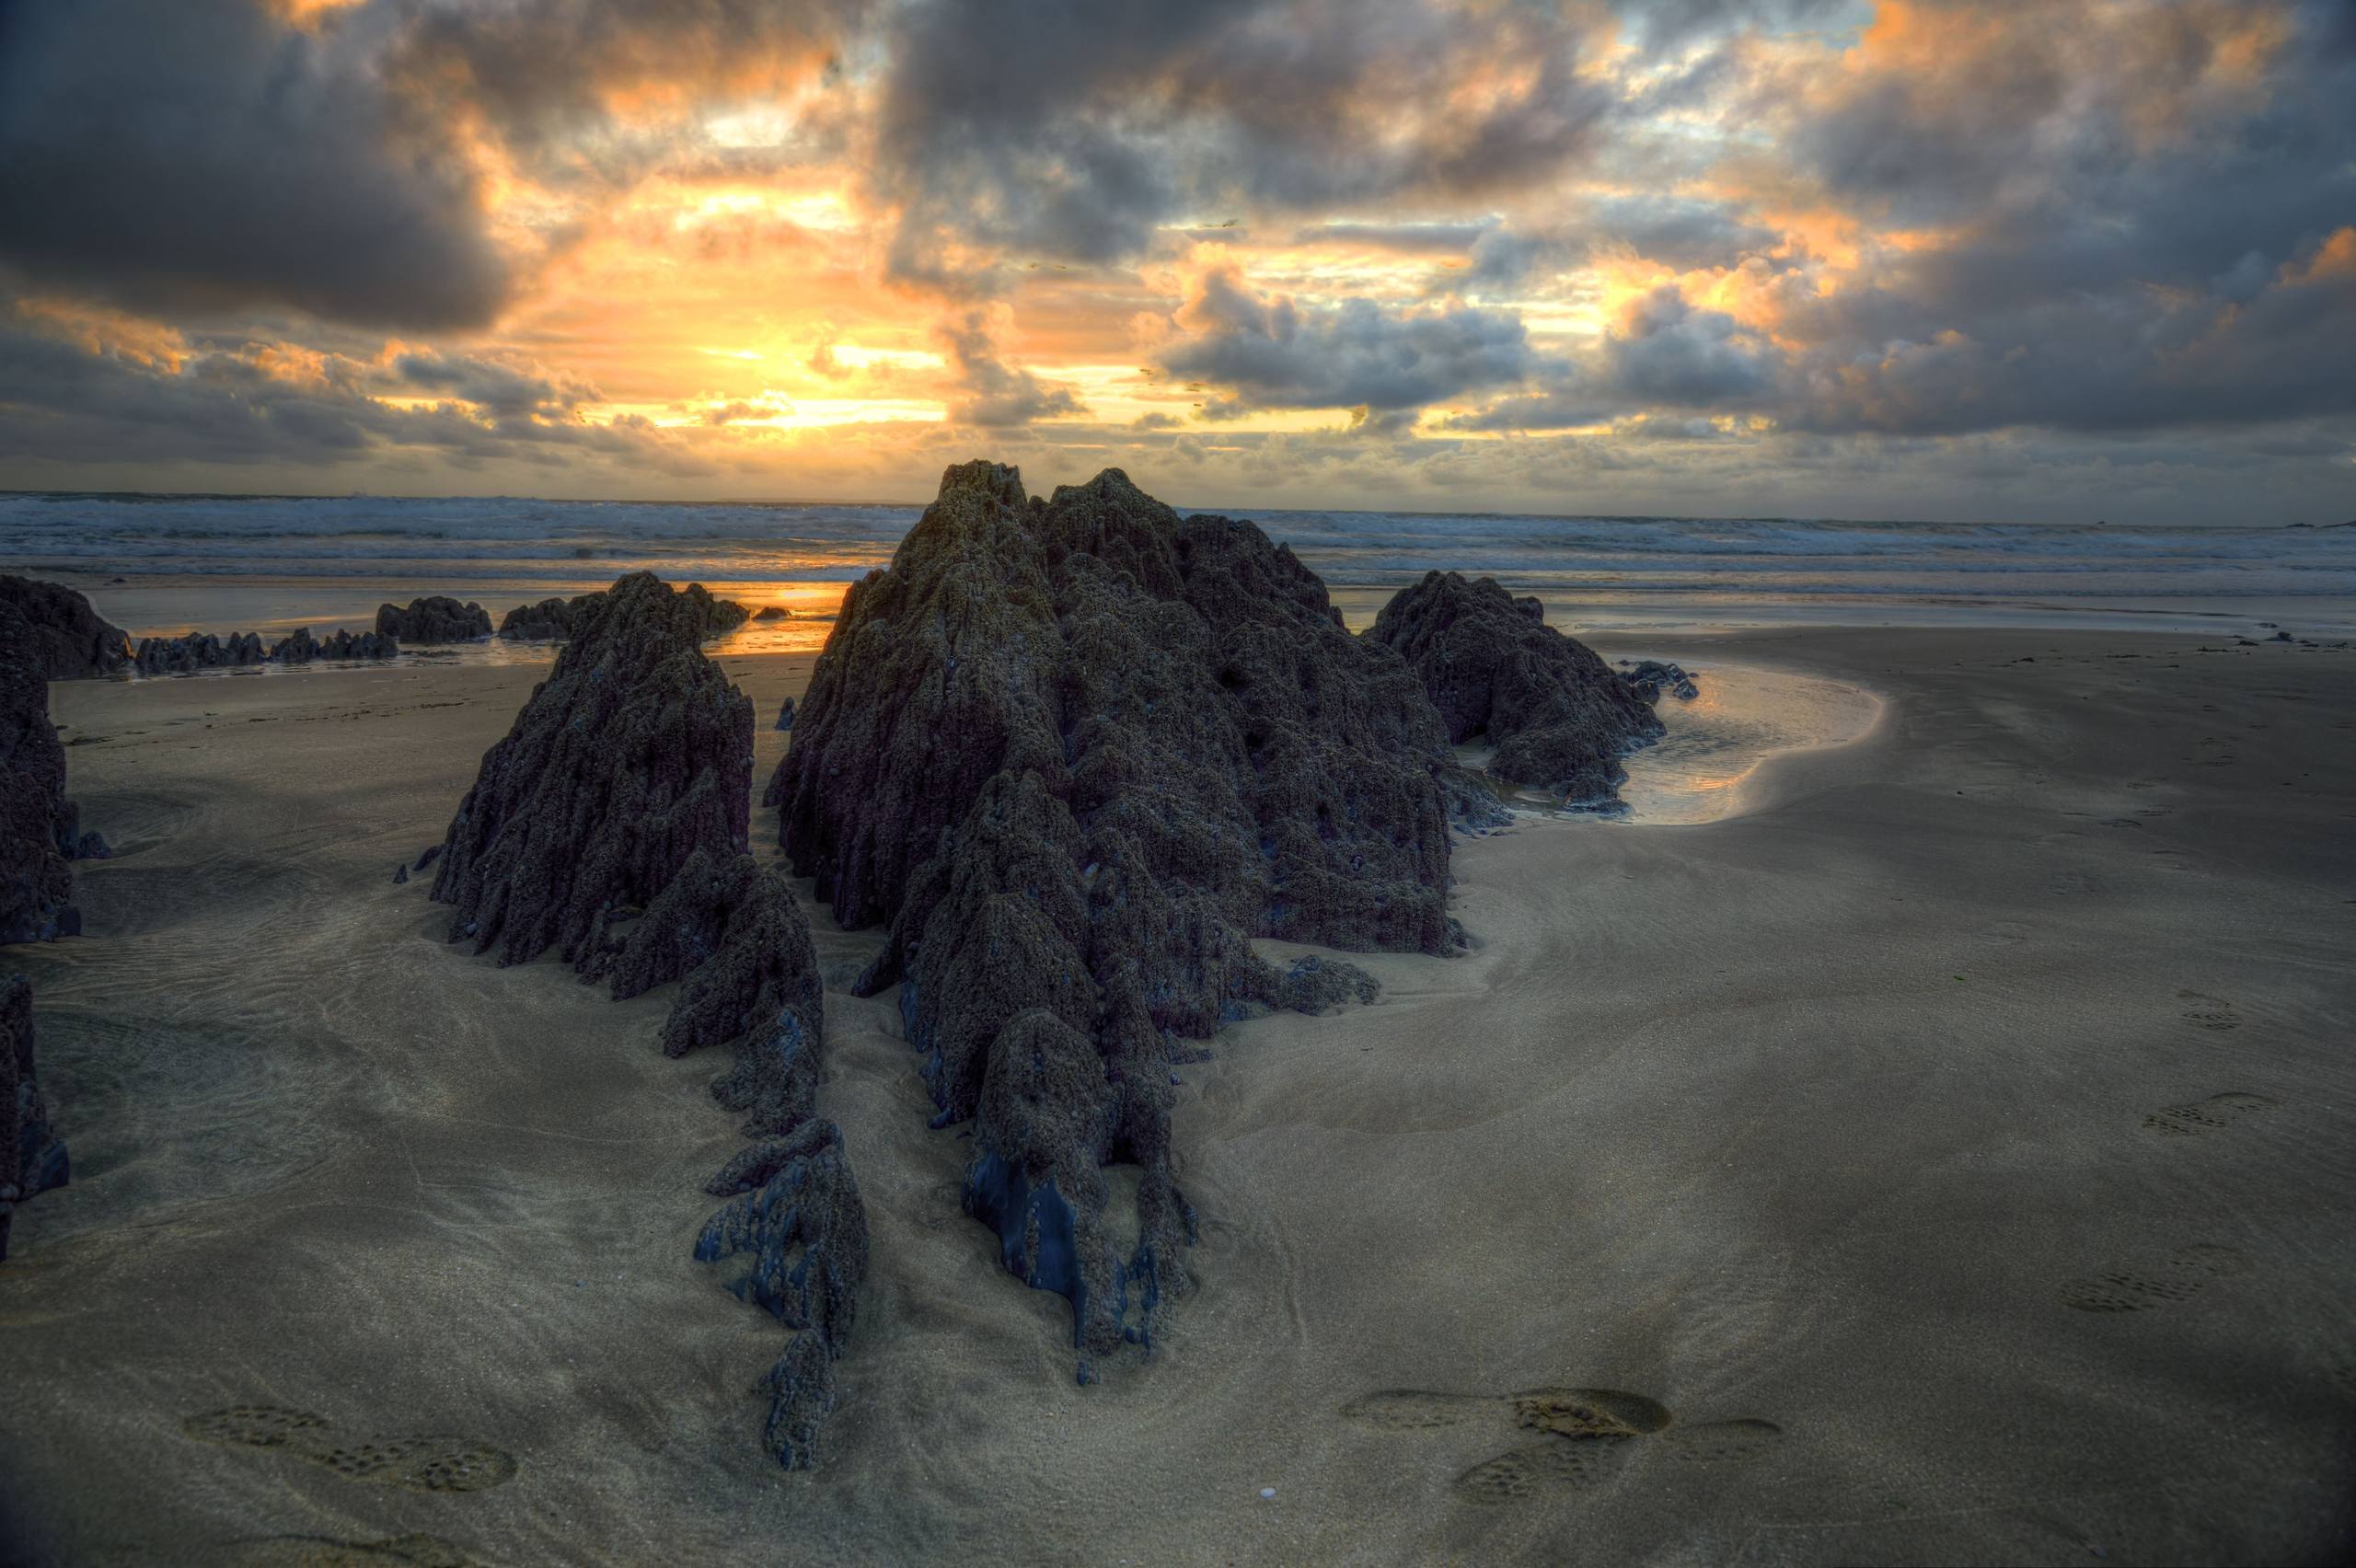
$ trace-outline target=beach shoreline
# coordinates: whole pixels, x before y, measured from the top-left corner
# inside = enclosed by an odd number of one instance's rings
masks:
[[[2356,1074],[2344,1051],[2356,930],[2356,653],[2189,637],[1846,628],[1592,639],[1606,659],[1667,651],[1860,686],[1888,705],[1859,740],[1767,762],[1736,815],[1690,827],[1536,822],[1456,847],[1453,908],[1476,942],[1467,956],[1357,955],[1385,987],[1376,1005],[1230,1027],[1175,1090],[1179,1176],[1203,1217],[1195,1293],[1149,1359],[1075,1386],[1064,1304],[1003,1276],[993,1236],[957,1212],[963,1146],[931,1114],[893,997],[847,994],[879,938],[813,917],[828,995],[823,1113],[841,1123],[871,1211],[875,1259],[821,1469],[787,1476],[758,1453],[749,1371],[775,1356],[775,1328],[688,1258],[734,1126],[703,1090],[723,1063],[655,1050],[667,990],[617,1005],[549,961],[502,971],[441,943],[445,911],[391,873],[432,841],[537,676],[531,667],[416,663],[290,678],[64,682],[50,688],[85,816],[118,850],[76,875],[87,936],[8,955],[34,981],[45,1090],[77,1179],[21,1209],[0,1296],[13,1367],[0,1444],[21,1459],[1,1501],[31,1561],[260,1562],[427,1535],[480,1561],[971,1558],[996,1561],[1841,1561],[2329,1560],[2349,1544],[2338,1465],[2356,1407],[2356,1346],[2346,1334]],[[353,1480],[295,1454],[208,1442],[188,1420],[237,1405],[308,1412],[354,1438],[449,1434],[512,1458],[514,1480],[479,1492],[423,1493]],[[1627,1391],[1671,1418],[1593,1475],[1546,1474],[1503,1395],[1547,1387]],[[714,653],[756,705],[758,778],[785,744],[768,720],[808,678],[809,655],[740,655]],[[756,813],[755,853],[774,857],[775,814]]]

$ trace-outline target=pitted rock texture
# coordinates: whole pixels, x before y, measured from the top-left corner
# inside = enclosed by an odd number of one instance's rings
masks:
[[[553,945],[584,976],[600,973],[620,944],[608,927],[653,903],[697,850],[722,860],[748,847],[752,704],[700,651],[700,606],[648,573],[638,572],[588,605],[548,679],[536,687],[509,734],[492,747],[445,836],[432,897],[456,906],[449,935],[507,964],[528,961]]]
[[[463,603],[444,594],[415,598],[405,607],[387,603],[381,605],[375,616],[375,631],[380,636],[416,644],[445,644],[489,638],[493,631],[489,612],[477,603]]]
[[[1071,1298],[1082,1360],[1147,1336],[1166,1299],[1184,1290],[1194,1218],[1169,1160],[1172,1066],[1228,1020],[1371,994],[1372,983],[1346,963],[1280,974],[1252,951],[1254,936],[1357,949],[1448,952],[1461,940],[1446,909],[1449,848],[1447,739],[1414,674],[1391,651],[1347,634],[1318,579],[1249,522],[1178,515],[1111,470],[1044,502],[1026,498],[1015,469],[974,462],[954,468],[892,562],[852,588],[796,714],[791,745],[770,785],[789,857],[846,926],[888,921],[888,942],[856,990],[871,996],[894,983],[942,1124],[976,1118],[964,1206],[998,1231],[1010,1271]],[[1136,1245],[1116,1257],[1105,1166],[1136,1165]]]
[[[818,1425],[836,1404],[834,1361],[842,1354],[868,1253],[864,1213],[834,1126],[815,1117],[824,998],[809,928],[785,877],[747,853],[753,715],[750,702],[700,651],[710,600],[639,573],[583,605],[549,679],[537,686],[508,735],[490,750],[440,848],[433,897],[456,906],[449,935],[512,964],[557,947],[583,977],[606,981],[618,999],[679,981],[661,1040],[666,1055],[726,1045],[734,1062],[712,1090],[758,1143],[730,1166],[744,1181],[716,1191],[739,1199],[713,1217],[697,1249],[704,1262],[742,1263],[731,1288],[782,1320],[795,1336],[762,1385],[773,1399],[765,1441],[789,1469],[814,1463]]]
[[[290,665],[306,664],[318,660],[340,661],[381,660],[395,658],[400,652],[398,639],[373,631],[357,634],[342,628],[323,639],[315,637],[308,628],[302,628],[271,647],[266,658],[271,662]]]
[[[80,932],[80,915],[72,904],[70,858],[104,852],[103,842],[79,829],[77,809],[65,799],[66,753],[48,715],[47,655],[44,640],[10,602],[0,600],[0,943],[51,940]]]
[[[30,986],[22,976],[0,979],[0,1261],[6,1257],[13,1206],[45,1190],[64,1185],[71,1177],[67,1149],[52,1128],[35,1075],[35,1039]]]
[[[1500,779],[1542,787],[1576,804],[1609,803],[1626,775],[1619,758],[1665,732],[1649,702],[1583,644],[1545,625],[1539,599],[1512,597],[1492,579],[1467,580],[1459,573],[1433,571],[1385,605],[1367,637],[1398,652],[1416,672],[1455,744],[1483,732],[1496,749],[1489,770]]]
[[[166,638],[145,638],[138,643],[134,660],[137,672],[144,676],[191,674],[210,669],[251,667],[262,663],[269,658],[257,633],[233,634],[225,640],[211,634],[192,633]]]
[[[85,596],[62,585],[0,573],[0,611],[13,611],[27,628],[45,679],[82,678],[113,674],[132,660],[133,652],[127,634],[98,617]]]
[[[502,639],[533,640],[565,640],[576,635],[590,606],[604,598],[604,592],[568,598],[551,598],[511,609],[502,619],[497,633]],[[689,606],[699,640],[710,640],[744,626],[751,615],[743,604],[717,598],[699,584],[691,583],[677,592]]]

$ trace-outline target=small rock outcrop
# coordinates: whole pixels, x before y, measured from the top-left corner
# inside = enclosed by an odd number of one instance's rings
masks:
[[[132,660],[132,649],[126,633],[99,617],[83,594],[61,585],[0,573],[0,606],[14,612],[29,632],[45,678],[54,681],[112,674]]]
[[[732,1290],[779,1318],[795,1335],[762,1385],[772,1400],[766,1442],[788,1469],[814,1463],[817,1428],[836,1403],[835,1363],[845,1348],[868,1258],[865,1214],[835,1127],[815,1116],[824,1001],[811,935],[787,879],[748,854],[753,707],[701,651],[709,598],[636,573],[581,607],[549,679],[537,686],[509,734],[490,750],[440,848],[432,897],[456,906],[448,937],[513,964],[556,948],[583,978],[606,982],[618,999],[679,982],[661,1038],[666,1055],[725,1046],[734,1060],[712,1089],[756,1143],[713,1181],[713,1193],[733,1198],[706,1228],[696,1255],[733,1269]]]
[[[1665,732],[1650,704],[1585,645],[1545,625],[1539,599],[1514,598],[1492,579],[1469,580],[1455,572],[1433,571],[1385,605],[1366,638],[1396,651],[1415,669],[1454,744],[1483,733],[1496,749],[1489,770],[1502,780],[1544,788],[1572,805],[1608,806],[1626,775],[1619,758]]]
[[[6,1260],[14,1205],[41,1192],[66,1184],[70,1179],[69,1153],[51,1125],[35,1075],[35,1038],[30,986],[21,975],[0,979],[0,1260]]]
[[[795,699],[791,696],[783,699],[772,728],[778,732],[791,732],[794,724],[796,706]]]
[[[528,640],[563,640],[573,637],[589,607],[605,596],[602,592],[566,598],[554,597],[513,608],[502,617],[497,635],[503,639]],[[745,625],[750,615],[745,606],[735,602],[716,598],[699,584],[691,583],[677,593],[687,604],[699,640],[709,640]]]
[[[264,663],[269,657],[257,633],[233,634],[225,640],[211,634],[191,633],[173,637],[143,639],[138,644],[134,661],[138,673],[146,676],[192,674],[213,669],[251,667]]]
[[[1656,705],[1665,691],[1681,701],[1694,701],[1699,696],[1699,688],[1692,676],[1677,663],[1650,660],[1632,663],[1623,660],[1620,676],[1649,705]]]
[[[791,618],[791,611],[783,606],[772,605],[763,606],[752,614],[751,620],[763,622],[783,620]]]
[[[96,834],[80,830],[77,808],[65,798],[66,755],[48,713],[48,650],[41,635],[7,602],[0,601],[0,943],[51,940],[80,932],[80,915],[71,903],[71,859],[104,857],[107,848]]]
[[[375,631],[380,637],[415,644],[444,644],[487,639],[493,633],[490,614],[479,603],[463,603],[444,594],[413,598],[406,607],[387,603],[380,605],[375,617]]]
[[[271,647],[267,656],[268,661],[288,665],[303,664],[320,660],[338,661],[382,660],[395,658],[400,652],[398,639],[372,631],[357,634],[341,628],[324,639],[316,638],[309,628],[304,627]]]
[[[1317,1008],[1373,994],[1372,981],[1344,963],[1274,968],[1250,944],[1264,936],[1356,949],[1448,952],[1462,940],[1448,912],[1451,760],[1439,722],[1413,672],[1387,649],[1346,633],[1319,579],[1249,522],[1174,513],[1113,469],[1043,502],[1027,498],[1015,469],[980,461],[954,467],[890,565],[852,587],[799,708],[791,745],[770,785],[788,856],[845,926],[887,922],[887,945],[854,989],[871,996],[896,984],[908,1040],[918,1050],[941,1125],[974,1119],[963,1206],[997,1233],[1009,1271],[1071,1300],[1081,1362],[1149,1337],[1164,1305],[1192,1284],[1184,1262],[1195,1224],[1170,1160],[1171,1071],[1226,1021],[1278,1007]],[[1132,1166],[1135,1216],[1110,1216],[1109,1166]]]

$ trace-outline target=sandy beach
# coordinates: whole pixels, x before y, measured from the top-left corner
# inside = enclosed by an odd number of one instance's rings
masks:
[[[35,983],[44,1090],[75,1157],[75,1183],[22,1207],[0,1285],[8,1546],[26,1562],[2322,1562],[2356,1550],[2349,1473],[2356,1439],[2356,653],[2188,637],[2039,630],[1784,630],[1642,644],[1644,651],[1853,683],[1887,705],[1862,740],[1777,759],[1741,787],[1742,814],[1689,826],[1535,821],[1456,848],[1453,909],[1478,944],[1461,958],[1372,954],[1378,1004],[1231,1027],[1178,1090],[1176,1160],[1203,1221],[1197,1279],[1152,1355],[1074,1384],[1068,1306],[1002,1274],[993,1236],[959,1214],[960,1132],[937,1131],[893,1001],[846,989],[880,939],[813,916],[827,984],[826,1113],[840,1123],[867,1200],[874,1257],[822,1468],[784,1474],[751,1441],[780,1332],[688,1256],[735,1128],[704,1087],[724,1062],[656,1051],[668,990],[617,1006],[552,960],[504,971],[442,943],[447,913],[392,870],[432,842],[540,671],[501,664],[52,686],[77,800],[117,852],[76,873],[86,936],[6,955]],[[1574,1470],[1510,1396],[1568,1389],[1652,1430]],[[785,744],[767,718],[809,678],[808,655],[722,657],[756,705],[760,777]],[[374,1480],[348,1456],[404,1437],[474,1487],[420,1493]],[[342,1438],[267,1447],[217,1439],[298,1417]],[[755,813],[756,853],[774,858],[775,813]]]

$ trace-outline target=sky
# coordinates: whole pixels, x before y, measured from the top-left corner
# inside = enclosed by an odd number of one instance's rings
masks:
[[[2349,0],[0,0],[0,488],[705,499],[923,500],[947,464],[980,455],[1019,463],[1034,491],[1116,467],[1182,505],[2053,521],[2325,522],[2356,518],[2356,4]]]

